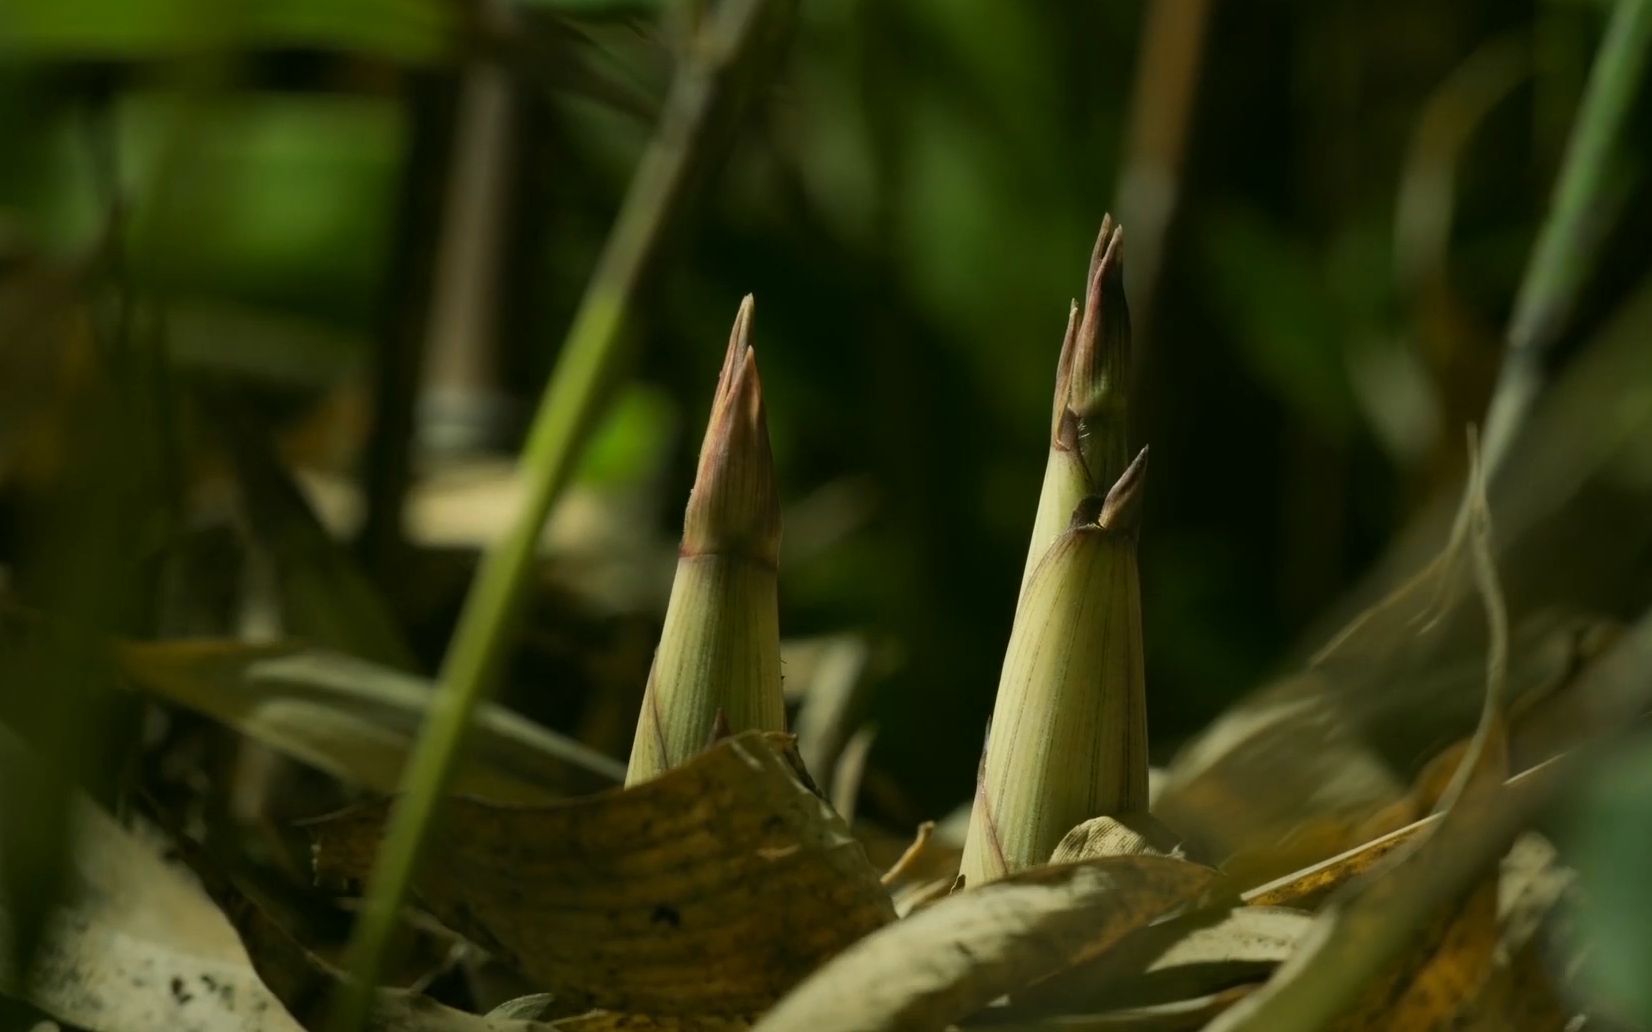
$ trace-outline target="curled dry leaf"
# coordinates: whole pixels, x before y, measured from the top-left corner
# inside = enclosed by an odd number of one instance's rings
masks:
[[[1497,875],[1491,868],[1513,838],[1523,811],[1508,799],[1504,668],[1507,657],[1507,619],[1489,548],[1490,527],[1477,458],[1471,440],[1469,490],[1464,503],[1464,523],[1488,626],[1485,700],[1478,732],[1446,794],[1446,808],[1436,827],[1419,844],[1380,870],[1350,885],[1318,916],[1299,949],[1266,986],[1212,1023],[1212,1032],[1287,1032],[1294,1029],[1431,1029],[1445,1026],[1490,977],[1497,936]]]
[[[865,823],[856,828],[856,833],[866,845],[875,865],[886,867],[882,880],[892,897],[897,914],[904,917],[918,907],[932,902],[948,894],[957,880],[962,850],[958,836],[935,822],[922,822],[911,841]]]
[[[159,643],[123,643],[117,652],[124,672],[139,688],[155,697],[192,709],[329,774],[387,794],[398,789],[401,772],[435,689],[427,680],[334,652],[289,645],[250,645],[237,642],[203,640]],[[491,703],[480,708],[474,722],[473,743],[455,779],[454,792],[507,802],[542,802],[566,796],[572,788],[618,782],[625,772],[621,763]]]
[[[894,919],[890,900],[860,845],[826,804],[797,778],[787,736],[748,731],[724,740],[682,766],[639,786],[543,807],[506,807],[458,798],[447,808],[445,846],[436,849],[415,886],[419,899],[439,919],[570,1003],[639,1015],[741,1015],[756,1013],[845,946]],[[317,874],[323,880],[360,881],[368,872],[382,832],[388,803],[362,807],[312,824]]]
[[[1200,894],[1212,881],[1215,871],[1179,859],[1142,856],[1109,858],[1075,864],[1035,868],[947,898],[860,941],[800,985],[757,1024],[759,1032],[867,1032],[937,1029],[975,1012],[1003,994],[1099,954],[1131,932]]]
[[[1245,854],[1243,865],[1258,883],[1342,852],[1422,817],[1410,787],[1394,776],[1390,760],[1422,754],[1423,742],[1404,743],[1404,734],[1433,737],[1474,726],[1464,701],[1473,699],[1471,684],[1484,676],[1483,638],[1466,589],[1472,564],[1467,497],[1449,540],[1436,558],[1390,595],[1354,619],[1304,670],[1268,687],[1224,716],[1177,754],[1152,809],[1185,836],[1192,855],[1216,859]],[[1513,627],[1508,643],[1511,697],[1520,698],[1572,678],[1579,661],[1602,648],[1593,634],[1585,651],[1578,646],[1578,622],[1562,613],[1533,613]]]
[[[1135,812],[1111,816],[1096,817],[1082,823],[1066,834],[1056,847],[1051,857],[1051,863],[1062,863],[1107,856],[1138,855],[1181,856],[1180,843],[1173,832],[1149,813]]]

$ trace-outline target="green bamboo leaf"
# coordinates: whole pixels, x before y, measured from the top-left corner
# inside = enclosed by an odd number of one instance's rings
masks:
[[[140,5],[117,0],[13,0],[0,15],[0,52],[35,59],[79,60],[98,59],[151,60],[240,46],[310,46],[360,52],[415,64],[450,57],[460,41],[463,25],[458,7],[435,0],[262,0],[226,6],[205,0],[148,0]]]

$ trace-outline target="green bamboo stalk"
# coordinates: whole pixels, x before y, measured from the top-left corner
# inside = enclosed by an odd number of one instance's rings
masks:
[[[1130,320],[1123,285],[1123,230],[1108,215],[1103,221],[1091,258],[1082,313],[1072,305],[1058,366],[1051,425],[1051,443],[1038,507],[1023,574],[1023,592],[1034,568],[1065,529],[1074,510],[1085,497],[1100,494],[1122,474],[1128,460],[1128,386],[1131,364]]]
[[[1612,150],[1637,97],[1652,45],[1652,0],[1619,0],[1605,29],[1576,118],[1552,198],[1519,287],[1508,331],[1502,368],[1488,408],[1484,455],[1488,478],[1496,475],[1514,438],[1544,384],[1546,355],[1556,340],[1589,270],[1591,242],[1599,232]]]
[[[509,532],[484,554],[441,671],[437,692],[404,776],[402,796],[393,811],[345,959],[350,974],[331,1015],[330,1026],[339,1032],[356,1032],[367,1025],[375,987],[382,979],[391,937],[426,846],[474,711],[496,681],[550,505],[570,474],[584,430],[596,413],[602,389],[611,374],[627,312],[668,228],[678,217],[689,185],[708,159],[715,128],[731,121],[755,84],[747,72],[765,42],[774,40],[777,19],[790,9],[789,0],[726,0],[696,38],[676,76],[655,135],[643,157],[543,393],[520,461],[526,499]]]
[[[728,733],[754,729],[783,731],[785,718],[781,685],[777,570],[780,536],[780,509],[755,353],[749,342],[753,303],[748,295],[740,307],[725,356],[686,514],[677,570],[659,644],[647,684],[626,779],[631,785],[658,775],[703,750],[716,729]]]
[[[1147,810],[1146,714],[1139,586],[1135,541],[1146,463],[1146,450],[1123,473],[1105,499],[1086,498],[1033,572],[1020,601],[1005,658],[961,865],[966,885],[973,886],[1046,861],[1067,833],[1090,818],[1134,813]]]

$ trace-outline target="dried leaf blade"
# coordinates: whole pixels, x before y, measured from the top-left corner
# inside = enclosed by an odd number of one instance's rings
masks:
[[[880,1030],[939,1029],[982,1008],[1000,995],[1100,953],[1130,932],[1195,897],[1212,882],[1214,871],[1182,860],[1137,855],[1037,868],[955,895],[860,941],[797,988],[755,1026],[761,1032],[876,1032]]]

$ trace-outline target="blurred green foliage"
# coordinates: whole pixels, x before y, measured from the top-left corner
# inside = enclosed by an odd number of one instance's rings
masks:
[[[667,470],[652,531],[673,535],[727,322],[741,293],[756,293],[758,345],[785,501],[800,509],[835,484],[857,498],[842,532],[783,571],[783,630],[790,635],[863,628],[890,647],[868,705],[881,728],[875,755],[927,814],[963,798],[976,759],[1036,497],[1056,349],[1096,224],[1118,197],[1133,122],[1169,84],[1138,79],[1145,5],[848,0],[805,4],[777,86],[739,132],[732,158],[702,189],[637,318],[628,398],[586,469],[597,482]],[[1211,6],[1173,216],[1151,292],[1135,298],[1141,356],[1137,438],[1154,448],[1143,556],[1153,748],[1161,756],[1271,669],[1413,509],[1458,471],[1461,424],[1481,414],[1511,296],[1545,200],[1602,20],[1602,5],[1576,2],[1268,2]],[[130,302],[152,316],[181,368],[249,383],[275,426],[295,423],[421,345],[462,75],[485,59],[512,73],[498,275],[475,341],[482,382],[464,381],[502,412],[483,443],[502,450],[541,383],[661,99],[672,39],[649,3],[544,0],[497,6],[421,0],[216,4],[187,0],[11,0],[0,11],[0,245],[8,256],[107,263]],[[1643,273],[1652,214],[1644,189],[1625,189],[1606,221],[1599,268],[1566,341],[1583,340]],[[1512,50],[1511,86],[1444,145],[1418,127],[1471,55],[1500,40]],[[1396,229],[1398,201],[1415,169],[1449,174],[1451,205],[1422,212],[1444,247],[1415,261]],[[439,655],[443,621],[409,619],[421,658]],[[365,462],[360,441],[326,458],[350,471]],[[555,694],[528,659],[516,681]],[[566,700],[538,700],[542,713],[570,720]],[[1645,168],[1647,139],[1637,138],[1629,165]]]

